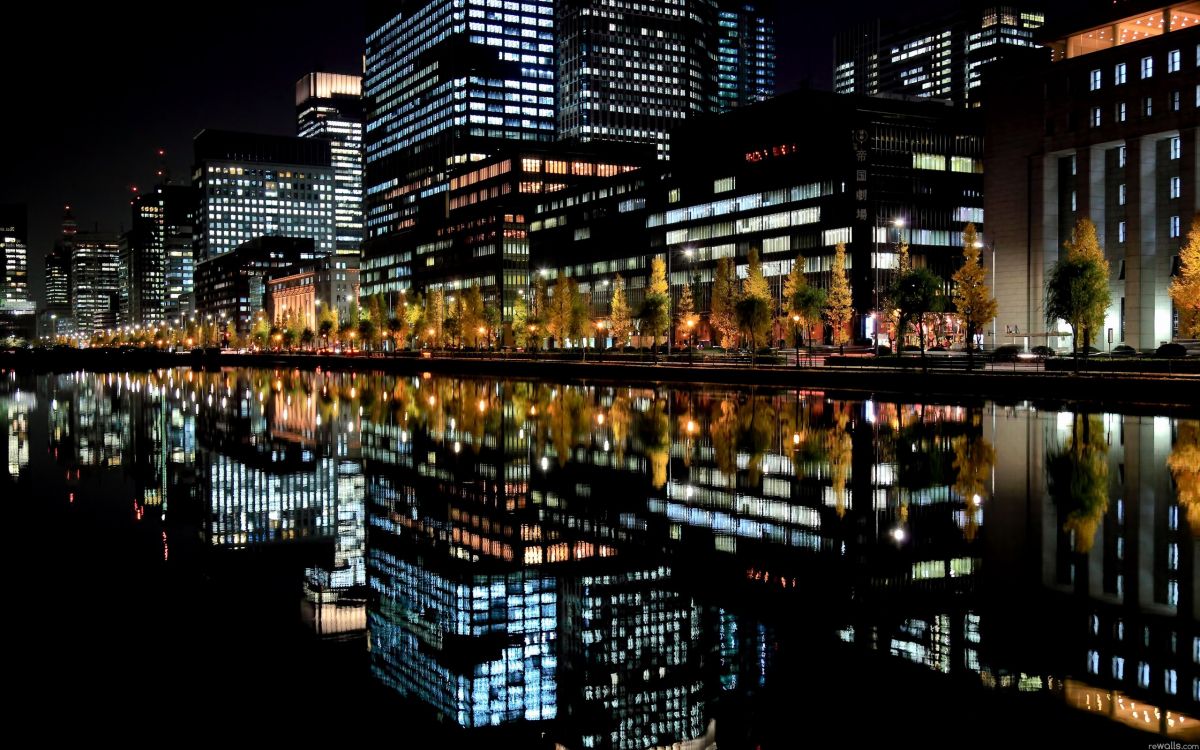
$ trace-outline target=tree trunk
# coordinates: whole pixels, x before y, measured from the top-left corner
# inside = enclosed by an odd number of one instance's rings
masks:
[[[1078,326],[1073,326],[1072,341],[1072,358],[1075,372],[1079,373],[1078,346]]]
[[[974,350],[974,333],[971,322],[968,320],[967,329],[968,372],[973,371],[974,358],[973,354]]]

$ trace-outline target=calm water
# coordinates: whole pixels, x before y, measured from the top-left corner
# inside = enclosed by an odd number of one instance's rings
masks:
[[[15,715],[55,707],[57,732],[178,739],[196,732],[231,739],[344,738],[441,736],[442,746],[605,748],[787,748],[811,745],[817,735],[879,740],[913,736],[949,741],[1055,735],[1144,742],[1200,740],[1200,652],[1197,539],[1200,534],[1200,420],[1163,416],[1070,413],[1020,404],[910,404],[833,398],[821,392],[663,388],[257,370],[0,376],[0,412],[8,445],[3,493],[12,513],[11,684],[22,688]]]

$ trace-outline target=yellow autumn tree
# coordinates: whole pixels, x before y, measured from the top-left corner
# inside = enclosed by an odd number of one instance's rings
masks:
[[[831,274],[831,282],[825,303],[824,318],[832,330],[832,343],[840,348],[849,341],[850,335],[849,326],[853,315],[851,287],[845,270],[846,254],[844,243],[837,243]]]
[[[1200,338],[1200,214],[1195,214],[1186,242],[1180,249],[1180,258],[1181,264],[1178,275],[1170,284],[1169,293],[1179,313],[1180,319],[1179,335],[1183,338]]]

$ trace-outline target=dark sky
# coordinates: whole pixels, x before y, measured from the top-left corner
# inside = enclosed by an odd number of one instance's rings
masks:
[[[30,274],[35,300],[41,296],[44,255],[58,235],[62,206],[70,202],[81,227],[115,231],[129,224],[129,190],[133,184],[145,189],[155,184],[156,148],[166,148],[172,177],[186,181],[190,165],[192,136],[204,126],[294,135],[294,81],[314,68],[350,73],[361,69],[365,19],[364,0],[328,2],[235,2],[216,0],[177,6],[160,2],[65,5],[46,1],[18,14],[5,12],[5,43],[0,45],[0,70],[4,71],[5,112],[0,119],[0,202],[27,203],[30,216]],[[790,91],[805,82],[818,89],[830,86],[833,32],[849,21],[894,12],[898,6],[923,18],[955,6],[954,0],[928,0],[919,4],[866,0],[850,3],[778,0],[778,88]]]

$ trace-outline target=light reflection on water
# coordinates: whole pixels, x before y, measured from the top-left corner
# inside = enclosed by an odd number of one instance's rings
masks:
[[[811,666],[810,682],[848,659],[885,679],[904,664],[976,702],[1014,693],[1174,737],[1194,737],[1200,696],[1196,539],[1200,532],[1200,421],[1176,417],[1044,411],[1027,404],[911,404],[841,399],[813,391],[686,389],[288,371],[179,369],[147,374],[72,374],[4,379],[0,399],[11,483],[52,472],[64,480],[64,505],[111,473],[133,485],[128,521],[161,531],[161,559],[184,553],[203,568],[207,551],[315,548],[293,571],[302,619],[319,638],[360,643],[374,679],[447,726],[531,728],[567,748],[731,745],[772,735],[735,713],[766,695],[787,695],[797,664]],[[179,517],[194,522],[200,544],[179,531]],[[31,445],[32,424],[44,425],[47,446]],[[724,715],[738,728],[722,739]]]

